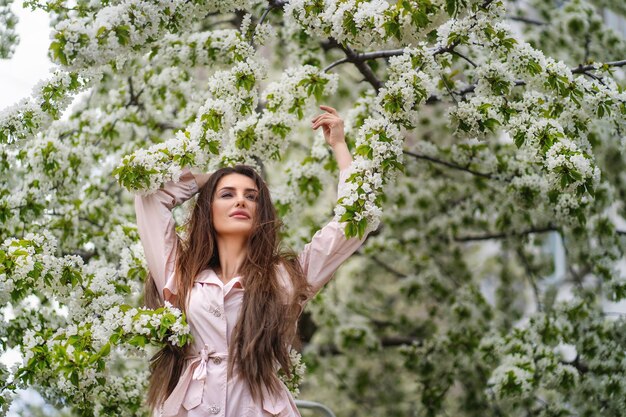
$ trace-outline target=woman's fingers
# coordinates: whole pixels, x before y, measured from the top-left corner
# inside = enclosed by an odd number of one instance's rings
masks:
[[[335,121],[337,120],[337,119],[329,115],[326,117],[321,116],[317,118],[312,122],[312,126],[314,127],[318,126],[322,124],[331,124]]]
[[[312,124],[313,129],[315,129],[320,126],[322,125],[330,127],[335,126],[339,124],[340,120],[335,118],[322,118],[324,119],[320,119]]]
[[[335,119],[336,117],[332,115],[328,114],[324,114],[319,116],[312,120],[312,123],[315,123],[320,121],[323,120]]]
[[[332,107],[324,105],[319,105],[320,109],[327,111],[337,116],[338,116],[337,110]]]
[[[334,117],[332,118],[337,117],[329,113],[326,113],[319,115],[312,119],[312,122],[315,122],[323,118]]]
[[[338,117],[339,117],[338,113],[337,112],[333,107],[322,105],[318,106],[323,110],[327,112],[317,116],[312,120],[314,121],[318,118],[323,116],[332,115]]]
[[[319,107],[326,112],[313,118],[311,122],[313,130],[317,130],[320,126],[323,127],[324,136],[329,144],[329,138],[334,134],[331,132],[334,132],[336,127],[342,126],[343,120],[339,116],[336,110],[330,106],[320,105]]]

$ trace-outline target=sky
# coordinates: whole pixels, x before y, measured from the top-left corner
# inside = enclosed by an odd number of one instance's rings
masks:
[[[47,50],[49,43],[49,36],[50,30],[48,22],[48,15],[44,12],[39,10],[35,12],[24,9],[19,1],[13,3],[13,8],[19,19],[17,30],[20,37],[20,42],[15,51],[13,58],[9,60],[0,60],[0,110],[12,105],[29,96],[33,88],[40,80],[47,79],[53,66],[47,56]]]

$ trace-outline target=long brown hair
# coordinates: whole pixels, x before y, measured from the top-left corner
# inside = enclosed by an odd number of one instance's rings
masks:
[[[256,213],[251,234],[248,239],[246,258],[239,271],[245,291],[238,321],[233,331],[229,347],[229,375],[236,371],[247,385],[253,397],[262,400],[262,387],[275,394],[281,388],[276,373],[278,365],[286,375],[290,375],[291,364],[288,349],[290,344],[295,341],[297,320],[302,310],[302,303],[311,292],[295,253],[281,248],[279,235],[282,223],[278,217],[265,182],[252,167],[245,165],[220,168],[210,176],[206,183],[199,191],[196,203],[185,226],[187,233],[185,239],[179,239],[177,251],[175,280],[177,288],[177,306],[186,313],[189,294],[198,273],[208,268],[217,268],[220,264],[215,231],[211,211],[211,206],[218,182],[224,176],[235,173],[246,175],[254,181],[258,190]],[[185,350],[168,344],[151,359],[147,404],[154,409],[171,394],[181,375]],[[163,304],[152,277],[149,273],[144,285],[145,303],[151,309]],[[278,270],[282,266],[291,279],[293,291],[287,295],[280,284]]]

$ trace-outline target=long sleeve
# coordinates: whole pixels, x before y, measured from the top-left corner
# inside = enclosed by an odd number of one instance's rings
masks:
[[[192,197],[198,190],[195,178],[188,168],[184,168],[178,182],[168,182],[153,194],[143,196],[135,195],[135,209],[139,234],[144,250],[149,270],[153,277],[160,295],[165,300],[169,300],[172,294],[177,294],[172,281],[168,283],[168,279],[174,270],[177,245],[178,241],[175,229],[175,223],[172,213],[172,209]]]
[[[344,232],[345,223],[332,220],[329,223],[315,233],[310,242],[306,244],[299,256],[299,260],[308,282],[311,286],[313,290],[313,294],[317,293],[332,277],[334,273],[342,263],[352,255],[363,243],[367,237],[367,234],[360,239],[356,237],[346,238]],[[340,190],[348,175],[348,167],[340,172],[338,190]]]

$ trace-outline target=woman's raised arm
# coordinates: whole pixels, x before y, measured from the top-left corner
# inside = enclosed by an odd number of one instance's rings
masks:
[[[316,294],[330,279],[338,267],[362,245],[368,234],[359,239],[355,237],[347,239],[344,233],[345,224],[333,220],[316,232],[311,241],[307,243],[298,257],[308,282]],[[352,162],[352,158],[345,141],[343,122],[334,108],[327,106],[319,106],[327,112],[312,119],[312,128],[316,129],[322,126],[325,139],[332,149],[340,170],[338,189],[338,194],[346,180],[349,168]]]
[[[319,291],[332,277],[334,273],[344,261],[350,257],[363,243],[367,237],[367,233],[360,239],[356,237],[346,238],[344,233],[345,223],[332,220],[314,234],[310,242],[305,245],[298,258],[302,267],[305,276],[313,291],[313,295]],[[348,167],[340,172],[340,176],[338,188],[340,190],[347,177]]]
[[[139,234],[144,250],[147,263],[160,295],[165,300],[169,300],[172,288],[165,292],[167,279],[175,269],[175,257],[178,241],[175,229],[175,222],[171,211],[175,207],[192,197],[199,189],[194,174],[186,167],[182,172],[178,182],[169,181],[152,195],[135,195],[135,209]]]

